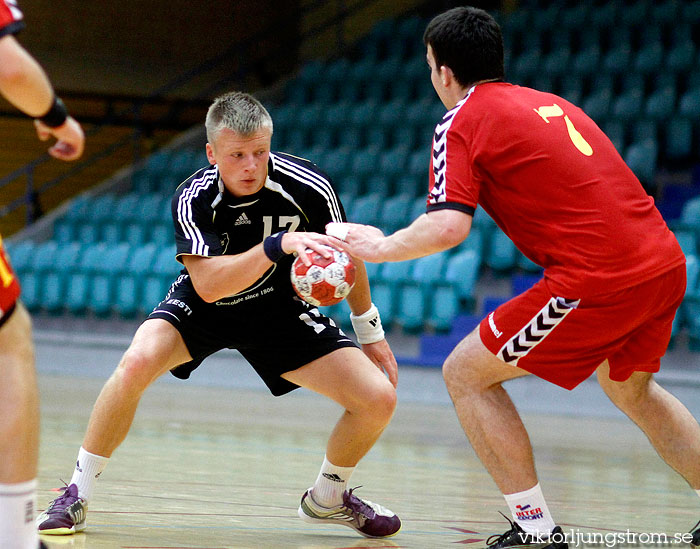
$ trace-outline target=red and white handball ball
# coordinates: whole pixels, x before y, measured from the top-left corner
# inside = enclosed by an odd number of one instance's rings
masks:
[[[355,266],[349,256],[344,252],[336,250],[330,247],[325,247],[332,252],[332,257],[326,258],[309,248],[305,249],[312,265],[306,266],[299,255],[293,263],[291,271],[291,281],[293,287],[300,298],[315,306],[328,306],[336,304],[343,300],[351,291],[355,282]]]

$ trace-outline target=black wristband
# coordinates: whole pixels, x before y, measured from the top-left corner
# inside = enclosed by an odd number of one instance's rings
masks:
[[[64,124],[68,116],[67,110],[62,100],[55,95],[50,109],[46,114],[38,119],[44,124],[49,127],[54,128],[58,127]]]
[[[263,248],[266,255],[274,264],[288,254],[283,251],[282,246],[282,238],[287,231],[282,231],[265,238],[263,242]]]

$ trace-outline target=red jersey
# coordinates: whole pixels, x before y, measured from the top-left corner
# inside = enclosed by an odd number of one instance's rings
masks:
[[[428,211],[444,208],[457,209],[473,214],[478,203],[527,257],[544,268],[545,281],[553,295],[575,299],[634,286],[684,263],[685,258],[675,237],[633,173],[627,166],[609,139],[580,108],[555,95],[500,82],[482,84],[472,87],[465,98],[447,113],[436,129],[431,160]]]
[[[0,38],[9,34],[15,34],[24,27],[23,15],[19,8],[18,8],[16,0],[0,0]]]

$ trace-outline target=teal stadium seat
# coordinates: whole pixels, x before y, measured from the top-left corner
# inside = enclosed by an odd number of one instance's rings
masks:
[[[112,213],[112,218],[116,221],[122,223],[133,221],[137,219],[137,210],[141,199],[143,195],[139,193],[129,193],[117,199],[114,209]]]
[[[371,283],[379,279],[379,271],[380,263],[364,262],[364,264],[368,279]]]
[[[8,252],[11,265],[16,274],[21,278],[24,273],[29,270],[32,263],[35,251],[36,245],[32,240],[24,240],[19,242],[11,244],[7,243],[5,245]]]
[[[671,118],[675,110],[676,96],[676,91],[675,87],[671,85],[667,85],[658,89],[648,96],[645,103],[644,114],[648,117],[658,121],[665,121]]]
[[[611,113],[614,118],[628,121],[635,120],[642,113],[644,96],[643,95],[643,90],[637,88],[633,88],[628,90],[614,99]]]
[[[94,273],[89,282],[89,306],[93,313],[99,316],[105,316],[109,315],[112,309],[119,277],[124,273],[131,250],[130,244],[122,243],[118,245],[108,247],[105,251],[101,265],[96,268]]]
[[[411,223],[423,214],[426,214],[427,202],[425,197],[419,197],[414,199],[408,213],[408,216],[406,225]]]
[[[508,236],[500,230],[497,230],[492,233],[485,258],[485,263],[494,270],[501,272],[508,271],[514,268],[516,264],[518,250]]]
[[[407,282],[410,281],[412,268],[414,264],[414,260],[407,260],[409,261],[391,262],[384,263],[380,268],[379,279],[395,287]]]
[[[76,241],[73,242],[59,243],[55,254],[55,258],[53,262],[52,270],[61,274],[66,275],[75,270],[81,258],[81,255],[83,251],[83,245]]]
[[[395,296],[395,289],[392,284],[381,280],[372,281],[371,291],[372,301],[380,312],[383,326],[386,331],[390,330],[395,320],[396,303]]]
[[[609,119],[604,122],[602,128],[604,132],[614,145],[618,152],[624,151],[626,144],[626,131],[627,125],[624,121],[615,119]]]
[[[144,225],[140,223],[130,223],[124,227],[124,231],[123,233],[125,242],[132,246],[136,246],[140,245],[146,241],[146,229]]]
[[[162,249],[156,255],[151,273],[146,276],[143,282],[142,298],[142,302],[139,307],[141,313],[147,314],[165,297],[169,287],[183,266],[175,259],[175,244]]]
[[[481,261],[483,258],[485,246],[484,245],[485,237],[488,230],[481,226],[477,226],[473,224],[468,236],[457,246],[453,250],[454,253],[458,253],[465,250],[474,250]]]
[[[174,241],[174,236],[172,222],[168,223],[158,223],[153,226],[150,232],[147,231],[148,241],[155,243],[159,247],[172,245]]]
[[[696,235],[700,235],[700,195],[686,201],[681,210],[681,214],[678,220],[672,225],[675,231],[685,230],[694,231]]]
[[[697,49],[694,42],[691,39],[684,42],[680,42],[672,47],[665,57],[665,65],[668,69],[677,73],[683,73],[692,69],[693,68],[697,52]]]
[[[95,197],[91,201],[91,203],[87,218],[87,223],[78,229],[79,230],[88,225],[92,225],[95,226],[96,231],[99,231],[99,226],[102,224],[111,220],[117,202],[116,197],[112,194],[106,194]]]
[[[378,106],[378,101],[372,100],[365,100],[367,101],[360,102],[353,105],[350,110],[350,121],[351,125],[361,128],[364,130],[370,127],[374,123]]]
[[[643,47],[639,50],[637,52],[634,59],[634,70],[639,72],[641,74],[649,75],[657,72],[661,69],[664,62],[664,49],[661,42],[655,42],[645,41]]]
[[[63,310],[67,276],[63,273],[52,271],[42,274],[39,292],[40,296],[41,308],[47,312],[53,314],[61,312]]]
[[[390,234],[410,223],[409,216],[409,212],[414,200],[412,193],[402,193],[391,196],[386,200],[382,204],[379,216],[379,225],[386,234]]]
[[[85,220],[88,218],[90,207],[91,209],[91,201],[84,193],[70,200],[68,208],[65,217],[74,221]]]
[[[352,222],[371,225],[376,225],[379,218],[380,209],[382,201],[382,198],[380,194],[372,193],[360,196],[355,199],[352,205],[352,209],[348,213],[348,220]]]
[[[75,240],[77,237],[77,229],[76,225],[80,221],[76,221],[67,216],[60,217],[62,218],[57,219],[53,226],[52,239],[58,242],[69,242]]]
[[[36,273],[44,273],[52,269],[56,260],[59,244],[54,241],[45,241],[36,245],[31,262],[31,270]]]
[[[601,61],[601,47],[597,42],[588,47],[580,50],[572,56],[571,63],[572,70],[570,75],[567,75],[567,79],[577,77],[575,76],[583,77],[581,76],[588,77],[594,74],[599,68]]]
[[[29,311],[34,312],[38,310],[41,304],[40,293],[40,289],[42,274],[30,271],[24,273],[20,276],[21,292],[20,298]]]
[[[665,131],[664,148],[664,155],[666,159],[673,161],[681,161],[689,159],[692,153],[693,131],[692,123],[688,118],[684,117],[674,116],[668,120]]]
[[[700,0],[692,0],[683,3],[682,12],[682,19],[686,24],[690,25],[694,25],[700,22]]]
[[[683,252],[687,256],[691,255],[696,257],[698,253],[696,238],[696,234],[691,230],[675,230],[675,235]]]
[[[475,302],[475,290],[482,262],[481,258],[475,249],[465,249],[451,256],[448,261],[445,272],[445,281],[451,284],[456,288],[459,301],[462,307],[466,309],[472,309]]]
[[[683,311],[683,315],[682,319],[688,328],[689,334],[689,346],[692,351],[700,351],[700,281],[698,276],[697,257],[693,257],[693,259],[686,258],[687,260],[686,266],[688,274],[688,283],[685,298],[681,308]],[[692,276],[695,280],[691,281]]]
[[[460,311],[459,308],[459,298],[457,290],[453,285],[448,285],[443,283],[436,286],[429,297],[429,312],[427,324],[439,333],[446,333],[451,331],[454,319]]]
[[[418,284],[407,284],[400,287],[398,291],[398,308],[396,316],[397,323],[408,333],[418,333],[423,327],[426,316],[426,304],[423,291]]]
[[[656,174],[657,164],[658,146],[652,139],[641,142],[632,143],[627,149],[624,156],[624,160],[637,177],[643,184],[650,185],[653,183]]]
[[[678,114],[695,121],[700,120],[700,86],[688,90],[679,98]]]
[[[108,244],[116,244],[122,241],[122,234],[123,224],[119,223],[111,222],[109,223],[105,223],[101,228],[99,232],[99,240]]]
[[[548,54],[544,56],[542,63],[542,67],[545,73],[553,78],[557,78],[563,75],[569,71],[571,53],[569,49],[565,47],[561,47],[555,49]]]
[[[449,251],[442,252],[433,254],[413,260],[414,264],[410,274],[410,280],[424,290],[424,292],[429,291],[432,286],[442,279],[447,261]]]
[[[362,194],[364,190],[364,179],[352,174],[348,174],[346,175],[342,175],[333,178],[334,188],[340,199],[346,212],[350,211],[350,206],[353,198]]]
[[[409,150],[404,147],[401,146],[383,151],[379,159],[379,167],[382,173],[392,177],[397,177],[403,173],[409,156]]]
[[[518,251],[517,253],[516,266],[520,269],[526,272],[535,273],[542,271],[542,267],[534,262],[522,253],[523,252]]]
[[[353,156],[351,149],[347,147],[340,147],[330,151],[325,155],[323,165],[319,166],[330,175],[333,179],[340,179],[348,176],[349,169]],[[354,171],[352,175],[356,175]]]
[[[378,150],[365,148],[355,152],[350,161],[350,169],[354,175],[367,178],[365,177],[375,174],[378,170],[380,155]]]
[[[96,222],[86,222],[77,226],[75,238],[81,243],[85,245],[88,245],[99,241],[100,237],[100,224]]]
[[[367,194],[377,195],[380,199],[382,203],[391,193],[391,181],[390,176],[381,171],[373,175],[369,175],[366,180],[366,190]]]
[[[381,150],[387,148],[389,143],[389,136],[386,127],[382,125],[374,125],[369,127],[365,133],[365,143],[368,148]]]
[[[620,12],[620,21],[623,26],[632,27],[638,27],[644,25],[647,21],[649,14],[650,3],[644,0],[638,0],[636,1],[625,5],[624,9]]]
[[[147,274],[151,271],[155,258],[158,249],[154,243],[148,243],[135,248],[132,252],[125,267],[124,272],[118,279],[116,285],[113,306],[114,311],[118,314],[127,317],[132,317],[138,312],[142,299],[142,282]],[[154,302],[151,306],[155,306]]]
[[[593,120],[600,124],[601,122],[605,120],[609,112],[612,99],[612,90],[607,88],[598,90],[584,98],[581,107]]]
[[[639,117],[632,123],[631,132],[631,141],[633,142],[642,143],[648,141],[658,144],[659,140],[658,122],[652,118],[645,118]]]
[[[602,60],[603,70],[610,74],[617,75],[622,74],[629,69],[632,63],[632,48],[629,42],[624,41],[613,49],[605,53]]]

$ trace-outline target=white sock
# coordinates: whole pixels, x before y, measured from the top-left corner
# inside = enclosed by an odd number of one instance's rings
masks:
[[[96,481],[108,463],[109,458],[89,453],[81,446],[78,456],[73,474],[69,484],[77,484],[79,496],[87,501],[91,499]]]
[[[0,547],[22,549],[37,549],[39,542],[35,522],[36,495],[37,481],[33,480],[25,482],[12,484],[0,484]]]
[[[324,461],[316,481],[313,487],[313,500],[320,505],[326,507],[333,507],[342,503],[343,501],[342,497],[348,482],[355,468],[356,467],[341,467],[331,464],[325,456]]]
[[[503,495],[506,501],[513,517],[517,523],[525,532],[536,533],[548,533],[552,531],[555,526],[554,522],[549,511],[540,487],[539,483],[530,489],[519,493]]]

